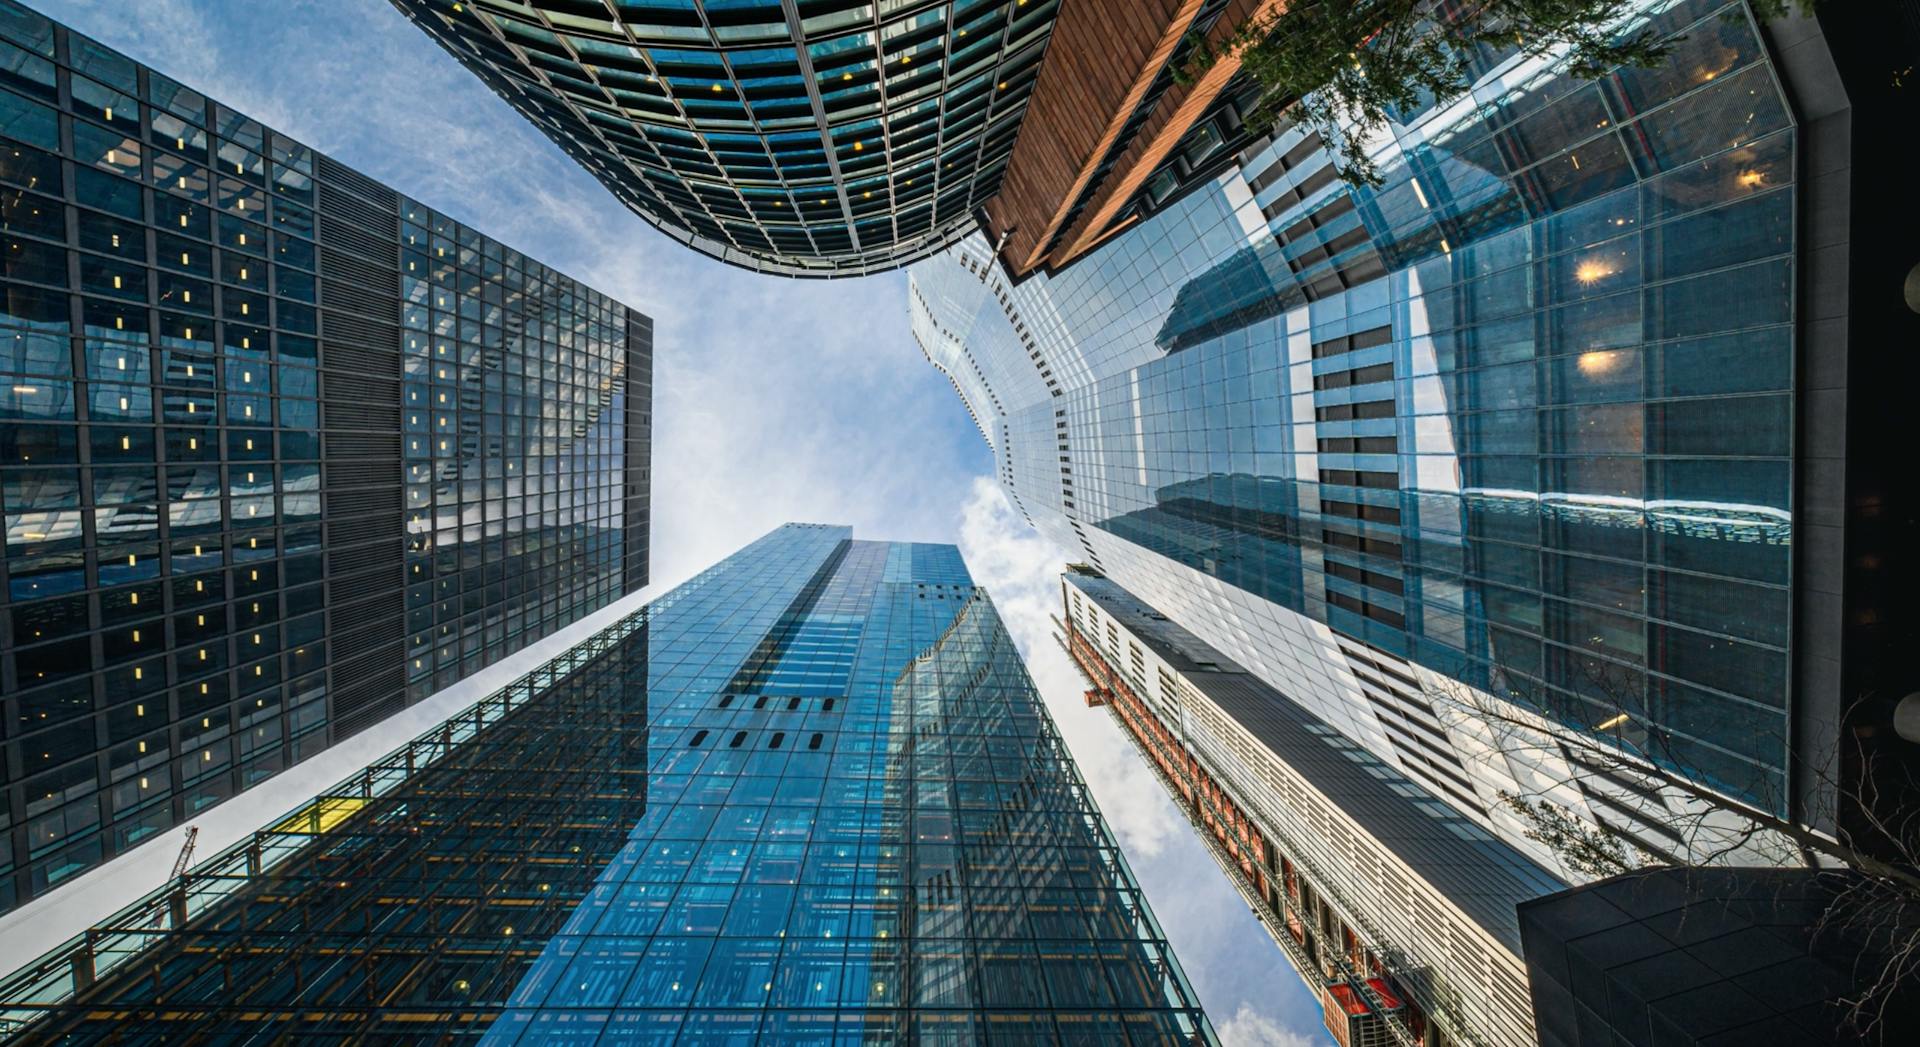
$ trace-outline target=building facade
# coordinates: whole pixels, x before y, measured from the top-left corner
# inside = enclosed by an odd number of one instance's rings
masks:
[[[1853,875],[1827,869],[1642,869],[1532,901],[1518,910],[1543,1047],[1588,1047],[1639,1040],[1693,1047],[1726,1043],[1777,1045],[1902,1042],[1920,1025],[1920,986],[1907,976],[1898,955],[1920,924],[1909,894],[1876,890]]]
[[[4,691],[4,803],[0,803],[0,910],[14,907],[640,586],[646,581],[652,325],[646,317],[140,64],[7,0],[0,10],[0,428],[0,691]]]
[[[760,271],[807,278],[857,275],[897,268],[937,252],[981,228],[1017,275],[1069,263],[1136,218],[1139,206],[1219,167],[1250,137],[1241,117],[1255,95],[1232,53],[1201,70],[1187,69],[1199,40],[1221,43],[1248,19],[1278,9],[1276,0],[918,0],[876,5],[859,0],[748,0],[629,3],[394,0],[395,6],[632,208],[662,231],[712,258]]]
[[[1217,1042],[994,610],[951,546],[855,541],[845,527],[788,524],[222,854],[0,986],[0,1014],[25,1026],[18,1042],[94,1042],[139,1033],[238,1036],[276,1029],[290,1007],[316,1036],[412,1038],[427,1020],[438,1034],[487,1043],[927,1042],[1192,1044]],[[181,975],[156,985],[154,963]]]
[[[1565,887],[1561,880],[1236,664],[1233,660],[1088,567],[1079,564],[1062,578],[1062,639],[1090,684],[1088,703],[1105,706],[1138,748],[1323,1008],[1329,1030],[1342,1044],[1480,1044],[1527,1047],[1537,1042],[1516,906]]]
[[[1845,412],[1802,409],[1844,394],[1847,314],[1830,293],[1846,270],[1825,247],[1846,235],[1845,209],[1807,212],[1803,187],[1829,194],[1849,155],[1818,116],[1832,107],[1804,70],[1823,51],[1816,26],[1757,24],[1743,5],[1696,0],[1641,5],[1641,23],[1677,41],[1666,63],[1583,81],[1544,59],[1485,55],[1469,96],[1405,116],[1371,146],[1384,180],[1377,188],[1346,185],[1317,134],[1285,126],[1240,153],[1232,169],[1163,203],[1070,267],[1017,280],[981,236],[913,269],[909,305],[922,350],[952,377],[994,448],[1002,489],[1042,532],[1463,812],[1548,865],[1557,864],[1499,804],[1501,792],[1547,797],[1657,857],[1693,849],[1672,827],[1687,812],[1670,791],[1587,773],[1578,744],[1513,750],[1470,715],[1449,714],[1436,695],[1504,709],[1571,737],[1638,751],[1732,799],[1829,829],[1836,823],[1830,756],[1839,715],[1836,512]]]
[[[894,268],[946,246],[977,227],[974,212],[998,190],[1060,6],[1058,0],[941,0],[876,6],[839,0],[782,2],[595,5],[477,1],[461,5],[397,0],[395,5],[646,220],[698,251],[743,267],[794,276],[853,275]]]

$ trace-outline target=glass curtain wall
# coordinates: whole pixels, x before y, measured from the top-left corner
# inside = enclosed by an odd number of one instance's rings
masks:
[[[403,784],[375,795],[349,783],[263,831],[310,838],[272,867],[251,873],[246,842],[191,873],[177,891],[220,883],[225,899],[175,911],[165,890],[0,988],[0,1010],[32,1023],[21,1042],[105,1043],[126,1035],[247,1036],[281,1029],[289,1017],[345,1043],[437,1035],[490,1043],[739,1043],[757,1036],[785,1043],[1214,1043],[1212,1031],[1025,672],[1009,635],[952,546],[853,541],[847,528],[787,524],[594,639],[601,652],[504,717],[437,751],[430,733],[416,771],[412,748],[386,762],[409,771]],[[127,959],[128,934],[158,939]]]

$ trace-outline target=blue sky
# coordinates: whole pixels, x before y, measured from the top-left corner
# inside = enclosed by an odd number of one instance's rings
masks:
[[[1012,513],[992,483],[991,455],[945,377],[928,365],[907,332],[904,276],[898,273],[855,281],[802,281],[760,276],[712,262],[654,232],[382,0],[36,0],[39,9],[656,318],[653,571],[659,592],[788,519],[852,524],[861,538],[958,542],[1026,650],[1036,679],[1204,1003],[1229,1045],[1328,1042],[1314,1002],[1106,715],[1083,707],[1078,677],[1048,636],[1062,558]],[[422,729],[408,720],[368,734],[383,749]],[[170,864],[170,851],[139,860]]]

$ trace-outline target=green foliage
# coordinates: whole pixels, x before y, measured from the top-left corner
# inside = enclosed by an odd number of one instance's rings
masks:
[[[1457,17],[1435,22],[1429,0],[1296,0],[1278,13],[1248,21],[1216,47],[1193,35],[1181,76],[1186,80],[1228,54],[1239,58],[1242,70],[1262,87],[1263,102],[1249,122],[1273,123],[1284,116],[1318,131],[1336,154],[1343,177],[1355,185],[1380,185],[1380,176],[1362,144],[1385,128],[1391,114],[1416,109],[1427,99],[1455,97],[1469,86],[1468,56],[1480,53],[1564,54],[1571,73],[1591,80],[1622,66],[1651,67],[1666,59],[1677,40],[1660,38],[1646,28],[1622,34],[1617,24],[1632,0],[1481,0]],[[1805,12],[1816,0],[1754,0],[1756,9],[1784,13],[1789,4]]]

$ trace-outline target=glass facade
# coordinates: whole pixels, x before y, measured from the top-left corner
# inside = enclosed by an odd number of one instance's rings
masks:
[[[1137,1043],[1215,1043],[1212,1032],[989,602],[951,546],[853,541],[848,528],[787,524],[496,696],[447,723],[0,985],[0,1010],[41,1041],[98,1042],[128,1033],[231,1037],[279,1030],[290,1007],[317,1033],[346,1043],[412,1039],[427,1021],[437,1035],[492,1043]]]
[[[644,504],[648,468],[643,447],[627,446],[629,415],[649,408],[650,378],[635,349],[651,342],[646,320],[613,301],[415,202],[402,200],[400,229],[404,383],[401,388],[407,543],[408,673],[410,697],[422,697],[636,588],[625,575],[629,548],[645,549]],[[630,464],[641,482],[630,487]],[[625,534],[631,519],[642,533]]]
[[[0,0],[0,513],[0,653],[6,802],[0,804],[0,911],[43,892],[613,599],[644,582],[651,334],[646,318],[139,64],[10,2]]]
[[[1796,129],[1789,104],[1744,5],[1695,0],[1640,5],[1647,25],[1681,36],[1669,61],[1582,81],[1542,61],[1483,54],[1470,96],[1403,117],[1374,146],[1386,184],[1363,190],[1341,183],[1317,137],[1289,128],[1207,187],[1174,201],[1069,270],[1009,287],[977,241],[914,269],[916,330],[938,364],[980,376],[959,384],[995,445],[1004,489],[1041,528],[1301,700],[1349,691],[1362,719],[1375,716],[1346,666],[1379,656],[1532,705],[1565,724],[1635,747],[1731,794],[1775,810],[1786,804],[1794,464]],[[1455,799],[1486,809],[1462,771]]]
[[[947,246],[974,228],[973,212],[997,191],[1054,22],[1059,0],[919,0],[877,6],[865,0],[690,0],[599,5],[481,0],[463,4],[395,0],[395,5],[645,218],[705,254],[748,268],[799,276],[849,275],[895,268]]]

